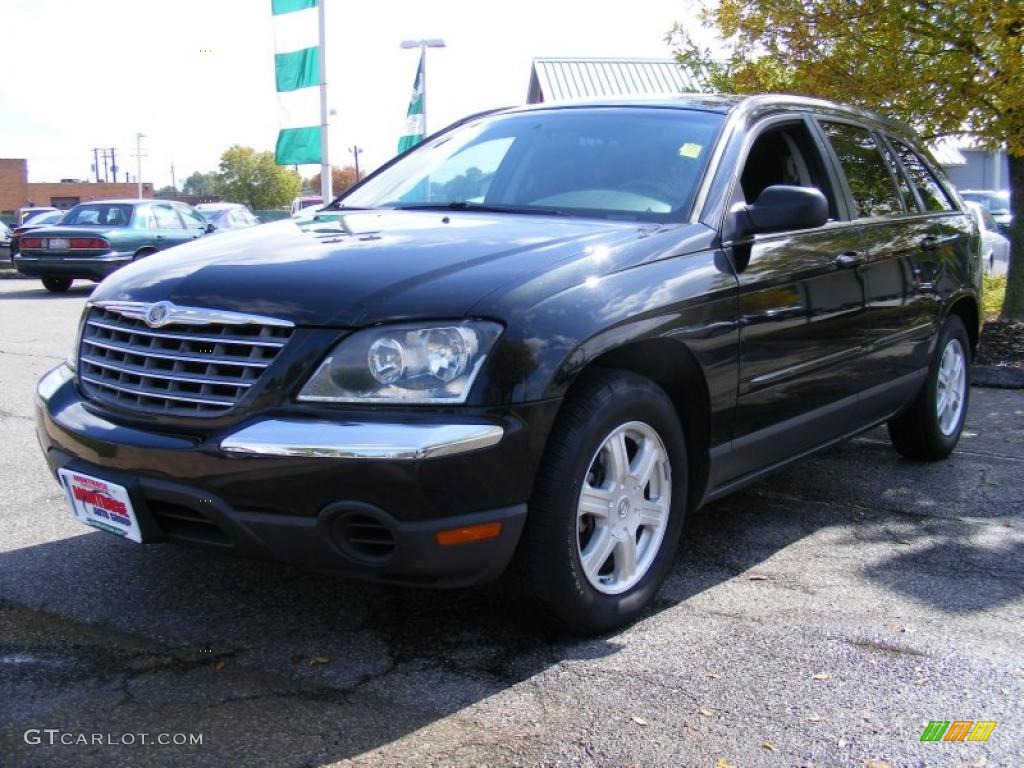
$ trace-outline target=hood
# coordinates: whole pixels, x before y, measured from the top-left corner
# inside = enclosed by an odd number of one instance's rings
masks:
[[[416,317],[460,318],[488,294],[531,280],[568,260],[585,258],[599,247],[604,271],[611,271],[629,257],[622,248],[662,228],[658,225],[544,216],[460,212],[388,211],[326,212],[308,219],[288,220],[235,231],[176,247],[123,268],[106,280],[94,292],[93,300],[170,301],[180,305],[227,309],[288,319],[299,325],[348,327]],[[607,258],[607,253],[620,253],[620,258]]]

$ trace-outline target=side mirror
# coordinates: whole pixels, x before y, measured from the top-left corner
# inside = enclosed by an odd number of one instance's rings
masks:
[[[725,240],[733,240],[754,234],[814,228],[824,225],[828,219],[828,203],[821,191],[815,188],[781,185],[773,185],[764,189],[752,204],[737,206],[729,213],[725,236]]]
[[[212,223],[208,223],[205,229],[206,234],[212,233],[216,230],[216,226]]]

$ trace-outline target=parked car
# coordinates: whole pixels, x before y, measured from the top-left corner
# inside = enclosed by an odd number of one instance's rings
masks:
[[[979,228],[982,244],[982,259],[985,271],[993,275],[1006,275],[1008,270],[1010,251],[1010,242],[1007,237],[1000,233],[998,225],[990,211],[979,203],[971,201],[965,201],[965,207],[972,216]]]
[[[4,222],[0,221],[0,247],[10,247],[11,243],[11,230]]]
[[[15,215],[15,225],[19,226],[25,223],[30,219],[42,213],[58,211],[57,208],[50,206],[31,206],[18,209]]]
[[[975,202],[980,204],[990,212],[997,223],[1002,234],[1009,236],[1009,226],[1012,220],[1012,213],[1010,207],[1010,199],[1008,191],[984,190],[960,190],[961,198],[965,201]]]
[[[202,216],[218,230],[240,229],[254,226],[260,223],[259,219],[255,216],[243,205],[232,203],[202,203],[195,206]]]
[[[294,217],[298,216],[305,209],[315,206],[319,206],[323,204],[323,198],[319,195],[315,196],[301,196],[294,199],[291,205],[290,215]]]
[[[153,200],[111,200],[80,204],[69,210],[59,224],[34,230],[21,237],[18,254],[13,259],[18,271],[26,275],[40,277],[44,286],[51,292],[66,292],[75,278],[99,280],[127,264],[168,248],[193,240],[213,231],[213,227],[192,207],[175,201]]]
[[[18,253],[20,241],[25,232],[35,229],[60,223],[66,211],[54,210],[38,213],[28,219],[22,224],[18,226],[11,232],[10,252],[11,260]]]
[[[37,403],[41,445],[78,519],[140,543],[176,541],[420,586],[459,586],[494,579],[511,565],[526,588],[574,632],[602,632],[630,621],[650,604],[673,562],[686,514],[815,451],[884,423],[899,454],[917,460],[942,460],[957,444],[968,408],[971,358],[979,337],[980,237],[946,179],[909,128],[867,112],[797,96],[723,97],[688,95],[656,102],[619,101],[503,110],[470,118],[388,164],[318,214],[199,242],[128,267],[99,286],[86,306],[75,354],[39,380]]]

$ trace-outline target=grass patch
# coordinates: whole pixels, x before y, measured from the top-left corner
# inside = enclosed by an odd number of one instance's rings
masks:
[[[1000,313],[1004,299],[1007,282],[1006,276],[989,276],[987,275],[983,277],[983,311],[987,319],[996,319]]]

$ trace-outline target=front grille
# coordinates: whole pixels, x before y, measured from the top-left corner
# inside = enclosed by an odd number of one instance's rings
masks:
[[[79,382],[84,393],[89,397],[135,411],[167,415],[212,416],[221,414],[234,406],[258,380],[290,338],[292,328],[281,325],[250,323],[214,323],[201,325],[174,323],[155,328],[134,317],[97,306],[90,309],[83,328],[79,351]]]

